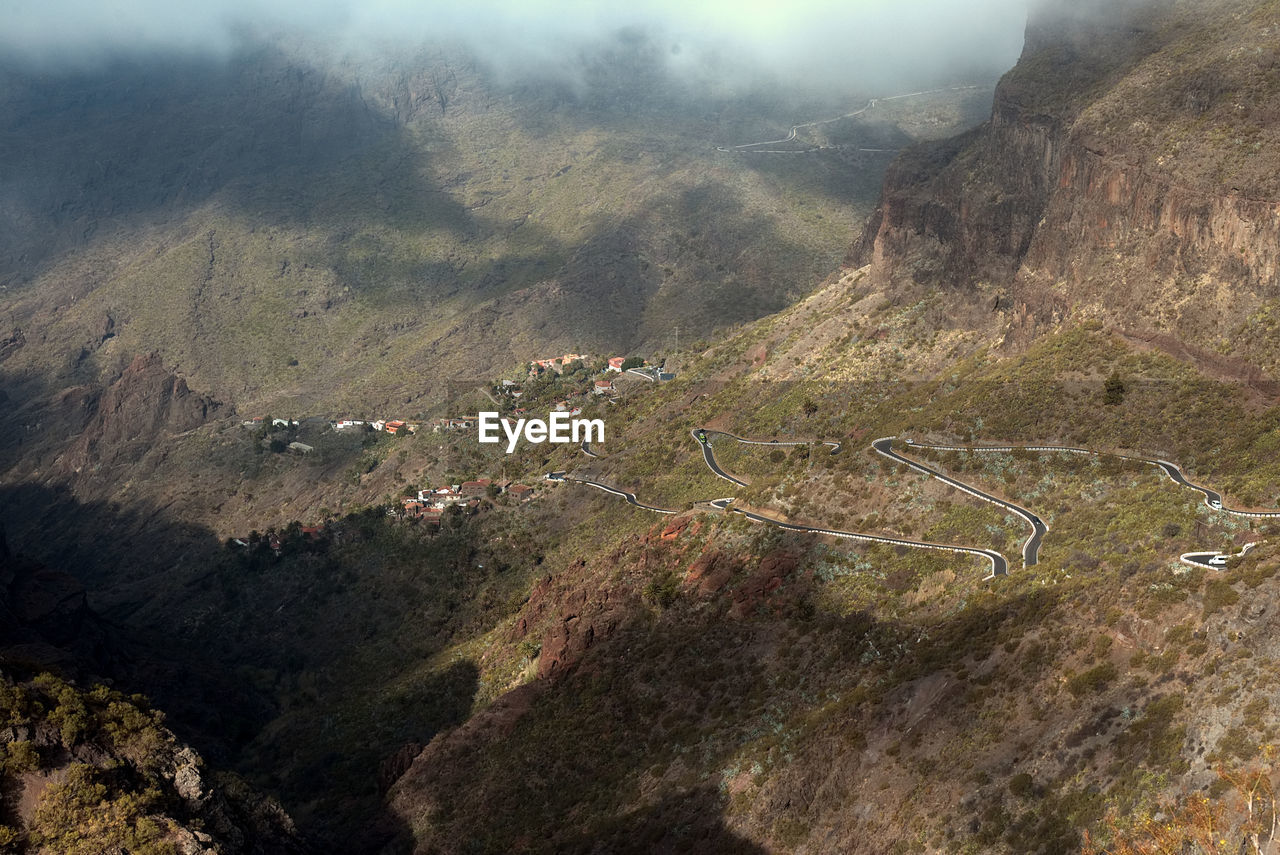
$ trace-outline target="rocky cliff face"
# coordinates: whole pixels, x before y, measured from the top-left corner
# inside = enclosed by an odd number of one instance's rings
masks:
[[[300,853],[304,850],[290,820],[277,803],[254,792],[238,778],[213,772],[193,749],[181,743],[140,696],[127,697],[100,685],[87,690],[46,673],[24,682],[0,670],[0,706],[9,725],[0,730],[0,747],[9,759],[0,772],[0,788],[6,803],[2,818],[7,839],[24,852],[171,852],[183,855],[244,855]]]
[[[165,368],[159,353],[137,356],[116,381],[111,384],[96,402],[94,413],[84,430],[59,461],[60,466],[69,472],[79,472],[90,467],[137,460],[155,440],[167,433],[179,433],[199,426],[222,411],[222,404],[192,392],[184,379]]]
[[[1164,331],[1210,350],[1246,352],[1254,365],[1269,372],[1280,364],[1268,330],[1280,259],[1280,206],[1269,143],[1280,93],[1280,61],[1259,33],[1280,24],[1280,13],[1260,2],[1157,3],[1068,11],[1063,4],[1046,4],[1032,14],[1023,56],[998,89],[989,122],[965,136],[915,150],[902,157],[888,174],[880,206],[849,258],[854,265],[870,264],[876,276],[897,286],[966,289],[984,282],[1009,291],[1009,333],[1021,339],[1069,316],[1100,317],[1127,331]]]

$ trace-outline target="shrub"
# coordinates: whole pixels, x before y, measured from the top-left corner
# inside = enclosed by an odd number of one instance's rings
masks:
[[[643,590],[642,595],[645,601],[665,609],[671,606],[677,598],[679,587],[679,581],[673,573],[668,571],[650,581]]]
[[[1235,604],[1239,601],[1239,595],[1229,583],[1224,580],[1215,579],[1208,582],[1205,588],[1203,608],[1203,616],[1207,618],[1224,607]]]
[[[1109,661],[1098,665],[1084,672],[1075,675],[1068,680],[1067,687],[1073,696],[1079,697],[1089,692],[1099,691],[1116,678],[1118,672],[1115,665]]]
[[[1030,798],[1034,793],[1035,788],[1033,779],[1031,775],[1025,772],[1018,774],[1011,778],[1008,787],[1011,794],[1020,798]]]

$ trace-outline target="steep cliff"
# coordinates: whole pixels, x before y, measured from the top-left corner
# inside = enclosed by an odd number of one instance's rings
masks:
[[[122,852],[193,855],[295,854],[304,850],[288,816],[274,801],[262,797],[237,778],[213,772],[196,752],[181,743],[163,724],[163,715],[149,708],[142,696],[127,697],[100,685],[87,690],[45,673],[24,682],[0,671],[0,708],[5,720],[0,735],[0,791],[5,795],[0,836],[6,852],[93,853]]]
[[[196,428],[222,410],[222,404],[191,391],[184,379],[165,368],[159,353],[137,356],[116,381],[109,386],[98,400],[89,424],[58,462],[66,471],[80,472],[85,467],[137,460],[163,433],[177,433]]]
[[[1272,329],[1280,248],[1280,200],[1273,143],[1280,100],[1280,61],[1273,35],[1280,26],[1280,9],[1254,0],[1206,0],[1199,2],[1132,3],[1093,8],[1046,3],[1032,12],[1023,56],[999,86],[989,122],[966,136],[912,150],[890,169],[878,210],[850,255],[852,265],[871,264],[877,280],[903,288],[944,286],[961,291],[983,282],[1009,290],[1009,334],[1019,340],[1067,317],[1099,317],[1130,333],[1165,332],[1208,351],[1239,353],[1267,373],[1280,365]]]

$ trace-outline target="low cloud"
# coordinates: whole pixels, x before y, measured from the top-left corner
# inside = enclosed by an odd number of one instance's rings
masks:
[[[148,0],[107,4],[97,0],[12,0],[0,33],[0,52],[8,61],[37,66],[89,64],[128,53],[227,54],[244,39],[289,34],[357,55],[427,42],[459,42],[508,75],[559,70],[569,74],[579,52],[633,30],[663,49],[674,69],[716,70],[725,77],[766,78],[813,88],[876,89],[896,80],[909,83],[967,76],[991,76],[1011,66],[1021,47],[1028,0],[921,0],[917,2],[802,0],[788,4],[747,0],[631,0],[622,3],[593,0],[475,0],[466,4],[416,0],[216,0],[195,4]]]

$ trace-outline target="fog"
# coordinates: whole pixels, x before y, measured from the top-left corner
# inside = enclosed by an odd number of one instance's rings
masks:
[[[226,55],[244,40],[290,36],[353,56],[371,56],[423,43],[463,43],[489,66],[510,77],[550,73],[572,78],[577,55],[631,32],[662,48],[671,71],[711,85],[744,87],[764,79],[809,89],[850,88],[871,91],[943,80],[989,79],[1012,65],[1022,45],[1028,0],[918,0],[908,3],[891,0],[797,0],[787,3],[746,0],[627,0],[473,0],[465,3],[425,0],[211,0],[193,5],[165,0],[10,0],[0,33],[0,53],[8,63],[40,69],[86,66],[132,54]]]

